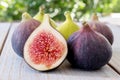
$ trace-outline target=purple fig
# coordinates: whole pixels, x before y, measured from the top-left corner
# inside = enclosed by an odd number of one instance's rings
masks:
[[[32,19],[32,18],[29,14],[25,12],[25,13],[22,14],[22,20],[18,26],[13,33],[11,41],[13,49],[16,53],[17,54],[22,57],[23,57],[23,51],[24,45],[27,39],[30,35],[40,24],[40,22],[34,19]]]
[[[109,42],[104,36],[97,32],[91,29],[87,23],[85,23],[82,28],[83,29],[81,29],[78,31],[74,33],[69,37],[68,42],[68,54],[67,58],[70,63],[75,67],[86,70],[95,70],[100,68],[106,64],[107,64],[109,60],[110,60],[112,55],[112,51],[111,44]]]
[[[108,39],[108,40],[111,44],[112,46],[114,39],[114,37],[112,32],[110,28],[104,23],[99,21],[98,18],[97,14],[95,14],[92,16],[92,20],[89,22],[88,23],[91,27],[92,29],[100,33]]]

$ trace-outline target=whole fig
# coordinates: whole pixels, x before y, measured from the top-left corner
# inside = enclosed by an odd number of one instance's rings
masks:
[[[26,42],[24,48],[24,58],[27,64],[29,64],[32,68],[37,70],[40,71],[45,71],[52,70],[58,67],[65,59],[67,55],[68,50],[67,45],[67,43],[63,36],[57,31],[56,31],[50,23],[50,18],[48,14],[45,14],[43,20],[43,21],[39,27],[33,31],[33,32],[29,37]]]
[[[65,38],[67,40],[71,34],[80,29],[80,28],[72,19],[69,11],[66,11],[64,14],[66,18],[65,22],[64,22],[59,26],[56,28]]]
[[[22,14],[22,20],[13,33],[11,41],[13,50],[17,53],[16,54],[22,57],[23,57],[23,51],[24,45],[26,41],[29,36],[40,24],[40,22],[34,19],[32,19],[32,17],[26,12]]]
[[[91,29],[87,23],[85,23],[82,28],[82,29],[74,33],[69,37],[68,42],[68,54],[67,58],[70,63],[75,67],[86,70],[95,70],[101,68],[103,66],[108,63],[108,62],[111,58],[112,54],[112,50],[111,45],[107,39],[101,34]]]
[[[97,14],[95,13],[94,15],[93,13],[92,20],[87,23],[91,26],[91,28],[100,33],[108,39],[108,40],[111,44],[112,46],[114,39],[114,37],[112,32],[110,28],[104,23],[99,21],[98,18]]]

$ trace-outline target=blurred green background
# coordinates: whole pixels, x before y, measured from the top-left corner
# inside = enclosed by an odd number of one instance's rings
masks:
[[[120,12],[120,5],[119,7],[120,0],[0,0],[0,22],[3,21],[14,21],[21,20],[21,14],[26,11],[32,15],[33,16],[37,13],[40,5],[44,5],[45,7],[45,12],[50,14],[50,15],[53,19],[57,21],[61,21],[65,19],[63,13],[64,15],[64,12],[68,10],[72,12],[71,13],[72,17],[78,21],[79,20],[82,18],[89,18],[92,13],[95,12],[99,13],[103,16],[108,15],[112,12]]]

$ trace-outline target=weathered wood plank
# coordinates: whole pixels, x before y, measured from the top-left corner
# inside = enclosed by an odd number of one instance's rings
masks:
[[[11,36],[15,28],[18,24],[13,24],[8,37],[6,42],[4,48],[0,57],[0,80],[74,80],[72,79],[79,80],[120,80],[120,76],[111,68],[107,65],[100,69],[101,70],[91,71],[85,71],[71,68],[70,64],[66,61],[56,70],[51,72],[39,72],[35,70],[34,70],[27,65],[22,58],[18,57],[13,50],[11,46]]]
[[[3,47],[4,42],[6,38],[9,28],[11,23],[0,23],[0,54]]]
[[[119,73],[120,75],[120,61],[119,63],[120,59],[120,26],[116,25],[116,26],[111,24],[109,25],[114,35],[114,42],[112,46],[113,50],[113,54],[112,58],[109,63],[112,67],[116,69]]]

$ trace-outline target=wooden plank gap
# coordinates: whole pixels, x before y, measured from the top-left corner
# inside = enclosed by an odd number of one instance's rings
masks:
[[[13,23],[10,23],[10,27],[9,27],[6,35],[4,40],[2,44],[2,46],[0,50],[0,55],[1,55],[6,41],[10,31],[12,24]]]
[[[120,75],[120,73],[114,66],[109,63],[108,64],[114,71]]]

